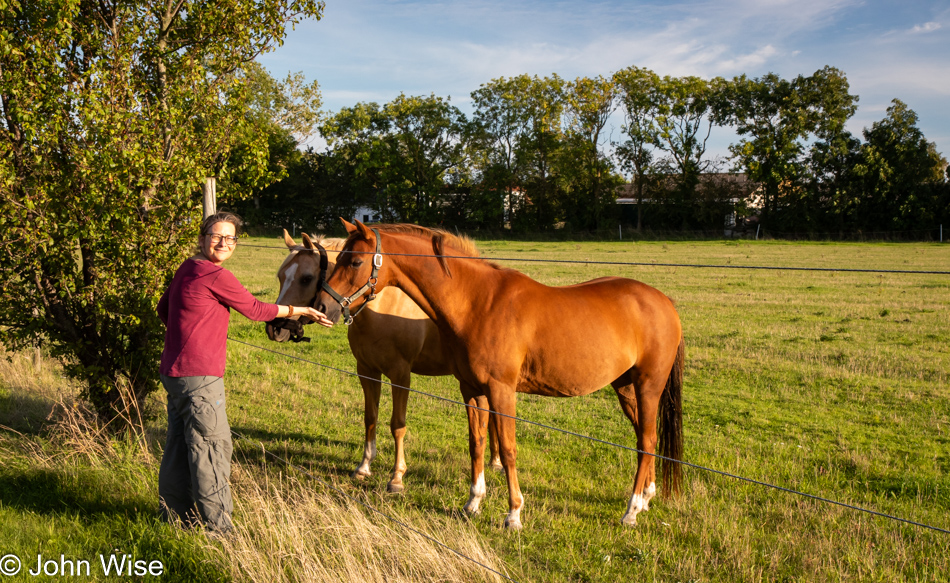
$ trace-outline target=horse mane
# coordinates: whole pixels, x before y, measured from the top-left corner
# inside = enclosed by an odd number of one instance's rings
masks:
[[[412,224],[381,224],[372,226],[382,232],[412,234],[428,238],[441,237],[443,242],[456,249],[462,252],[463,256],[474,257],[480,257],[480,253],[474,242],[469,237],[462,235],[456,235],[442,229],[436,229],[424,227]]]
[[[431,239],[433,252],[437,258],[441,268],[447,276],[451,278],[451,273],[445,258],[444,248],[446,244],[459,251],[459,256],[478,258],[481,254],[474,242],[467,236],[454,234],[442,229],[424,227],[412,224],[377,224],[370,227],[378,229],[381,233],[402,234],[408,234]],[[500,265],[488,261],[483,262],[492,267],[501,269]],[[355,231],[347,239],[347,241],[359,235]],[[449,255],[457,255],[453,253]]]
[[[336,251],[341,250],[346,242],[346,238],[327,238],[322,235],[312,236],[310,237],[314,244],[318,244],[328,251]]]

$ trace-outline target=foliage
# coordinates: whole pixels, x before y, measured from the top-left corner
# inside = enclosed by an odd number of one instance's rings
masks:
[[[718,122],[733,125],[740,136],[749,136],[730,147],[737,165],[746,171],[750,179],[763,185],[762,221],[767,222],[771,214],[780,203],[783,192],[793,197],[803,174],[803,140],[813,134],[826,138],[832,145],[836,138],[841,138],[844,124],[856,109],[857,97],[848,93],[849,87],[843,73],[831,67],[826,67],[809,77],[799,76],[793,80],[786,80],[773,73],[754,79],[742,75],[723,85],[723,91],[716,101],[715,116]]]
[[[642,230],[644,195],[649,186],[648,178],[658,170],[655,164],[654,150],[658,141],[658,129],[656,125],[656,118],[658,114],[658,104],[655,95],[660,80],[656,74],[646,69],[632,66],[615,73],[613,78],[616,85],[624,115],[624,124],[621,130],[628,136],[627,140],[616,145],[616,151],[622,168],[631,174],[636,193],[637,207],[636,231]]]
[[[942,202],[950,198],[940,156],[934,150],[915,161],[901,158],[924,138],[908,130],[895,130],[886,138],[883,127],[865,134],[881,144],[863,143],[844,129],[858,103],[843,72],[831,66],[787,80],[773,73],[752,80],[743,74],[731,80],[662,76],[634,65],[608,77],[580,78],[568,83],[556,75],[501,77],[484,84],[471,94],[474,110],[470,121],[438,98],[400,98],[383,106],[371,103],[343,109],[321,126],[332,148],[321,155],[336,168],[334,185],[317,181],[320,199],[340,210],[362,204],[374,208],[383,220],[409,220],[427,224],[499,232],[593,232],[616,229],[617,222],[635,222],[637,229],[721,229],[725,215],[754,215],[773,232],[784,230],[815,232],[904,228],[921,222],[935,224],[948,214]],[[730,147],[735,174],[723,172],[726,160],[706,158],[707,144],[715,126],[733,126],[741,139]],[[634,217],[612,203],[624,179],[621,171],[631,180],[625,192],[636,200]],[[617,110],[623,115],[622,139],[613,142],[604,135]],[[912,110],[888,125],[917,126]],[[926,173],[896,172],[906,164],[927,166]],[[908,142],[898,150],[883,144],[896,139]]]
[[[446,99],[434,96],[425,97],[401,95],[382,107],[375,103],[363,104],[343,109],[321,126],[320,132],[332,146],[338,144],[354,152],[362,173],[379,178],[376,184],[378,208],[388,214],[387,219],[430,224],[435,221],[453,193],[453,188],[465,183],[465,151],[462,140],[467,124],[465,116]]]
[[[227,153],[249,122],[244,112],[248,91],[239,67],[281,41],[287,26],[306,16],[320,17],[324,4],[313,0],[197,2],[92,2],[87,0],[5,3],[0,30],[0,228],[5,233],[0,253],[0,342],[11,348],[42,344],[64,362],[66,374],[85,383],[85,395],[106,415],[118,398],[118,385],[130,385],[139,399],[158,386],[157,363],[163,340],[154,307],[177,265],[195,240],[200,211],[197,194],[203,176],[245,171],[264,162],[266,155],[248,154],[239,168],[228,162]]]
[[[565,105],[565,83],[558,75],[542,78],[521,75],[510,79],[500,78],[485,84],[471,95],[476,108],[475,121],[487,136],[486,142],[493,151],[486,158],[494,163],[485,174],[496,189],[504,188],[508,223],[516,230],[549,230],[563,218],[559,160],[563,160],[564,135],[562,121]]]
[[[597,230],[603,226],[607,211],[616,199],[615,190],[622,182],[622,178],[615,173],[612,161],[602,151],[603,134],[608,122],[616,107],[614,79],[597,78],[578,78],[566,87],[566,121],[562,184],[566,201],[568,206],[566,216],[575,228],[582,230]]]
[[[238,74],[244,79],[246,90],[245,122],[236,136],[236,144],[228,154],[228,164],[241,170],[227,173],[220,185],[220,201],[233,203],[251,196],[255,198],[255,208],[259,208],[258,195],[286,177],[290,166],[301,166],[301,154],[297,147],[312,136],[322,117],[321,107],[322,99],[317,81],[306,84],[302,73],[290,74],[282,81],[275,80],[260,64],[253,61],[243,64]]]
[[[859,159],[854,171],[863,196],[860,201],[860,222],[869,227],[896,230],[915,228],[919,223],[933,223],[938,211],[932,199],[946,183],[947,160],[938,153],[934,144],[926,140],[917,125],[917,114],[896,98],[887,110],[887,116],[864,131],[865,143],[861,147]]]

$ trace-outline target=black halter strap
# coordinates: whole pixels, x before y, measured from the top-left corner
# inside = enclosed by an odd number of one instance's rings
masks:
[[[339,303],[342,308],[344,321],[345,325],[351,325],[355,316],[359,314],[368,303],[376,298],[375,289],[379,270],[382,264],[381,238],[377,228],[373,228],[372,230],[376,237],[377,241],[376,251],[373,257],[373,266],[371,274],[366,284],[365,284],[348,297],[344,297],[333,289],[325,281],[322,287],[331,297]],[[362,304],[351,314],[349,307],[354,301],[367,293],[369,294]]]

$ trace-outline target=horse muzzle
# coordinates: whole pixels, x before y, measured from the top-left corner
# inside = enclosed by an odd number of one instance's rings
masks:
[[[314,308],[322,313],[336,325],[339,321],[343,312],[341,304],[333,299],[329,294],[324,293],[319,296],[319,303]]]
[[[296,343],[301,342],[309,342],[310,338],[306,337],[304,331],[304,324],[297,319],[280,318],[276,318],[267,322],[265,328],[269,339],[273,341],[280,342],[292,341]]]

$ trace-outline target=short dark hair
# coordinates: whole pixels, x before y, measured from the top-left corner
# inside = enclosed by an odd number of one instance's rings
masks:
[[[201,225],[200,235],[206,235],[210,230],[213,225],[219,222],[228,222],[235,226],[235,235],[240,235],[240,233],[243,223],[242,219],[236,214],[229,212],[219,212],[205,218]]]

